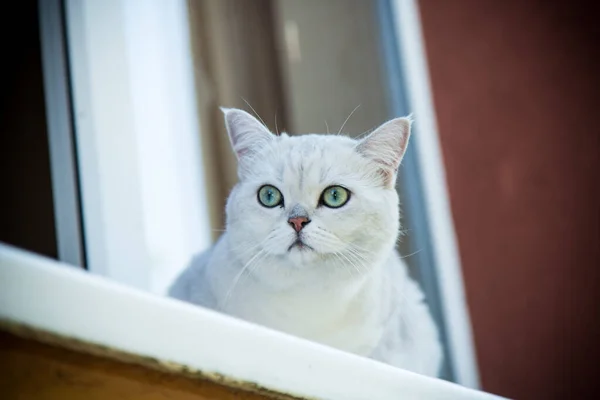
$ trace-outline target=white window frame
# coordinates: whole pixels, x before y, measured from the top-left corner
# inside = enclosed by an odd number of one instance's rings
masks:
[[[441,310],[445,324],[445,333],[454,381],[462,385],[473,388],[480,387],[468,307],[465,296],[460,259],[450,205],[443,161],[430,85],[428,68],[417,0],[390,0],[398,47],[398,55],[402,65],[407,96],[418,125],[415,141],[416,159],[420,172],[420,184],[424,192],[425,204],[423,204],[427,218],[433,258],[436,266],[436,282]]]
[[[201,150],[186,0],[66,0],[68,44],[73,94],[76,141],[79,164],[87,268],[94,273],[106,276],[120,282],[157,293],[164,293],[169,283],[189,261],[193,253],[208,247],[211,243],[204,172],[201,160]]]

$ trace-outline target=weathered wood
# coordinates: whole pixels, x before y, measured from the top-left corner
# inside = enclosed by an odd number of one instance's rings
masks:
[[[169,399],[186,400],[223,399],[291,399],[292,397],[271,392],[250,383],[235,382],[213,374],[206,374],[156,360],[128,354],[106,348],[19,327],[2,325],[0,329],[0,398],[5,399],[67,400],[74,399],[98,400],[103,399]]]

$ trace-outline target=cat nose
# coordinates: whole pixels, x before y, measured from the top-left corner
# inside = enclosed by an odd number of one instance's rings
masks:
[[[303,228],[305,226],[309,223],[312,222],[306,217],[293,217],[288,219],[288,223],[294,228],[296,232],[300,232]]]

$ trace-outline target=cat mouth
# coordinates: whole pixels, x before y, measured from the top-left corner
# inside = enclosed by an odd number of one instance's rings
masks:
[[[289,252],[293,250],[295,248],[301,251],[308,250],[314,250],[313,248],[305,243],[300,239],[298,238],[289,246],[288,251]]]

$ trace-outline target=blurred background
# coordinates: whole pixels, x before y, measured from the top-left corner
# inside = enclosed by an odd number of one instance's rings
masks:
[[[530,1],[288,0],[21,0],[3,13],[0,119],[0,240],[138,288],[161,294],[194,254],[210,246],[223,231],[225,199],[237,179],[235,158],[230,149],[219,106],[243,108],[258,115],[272,131],[363,134],[392,117],[414,113],[415,131],[398,180],[405,232],[398,245],[414,277],[422,284],[447,349],[442,378],[513,398],[581,398],[598,388],[594,365],[600,356],[598,294],[600,290],[600,132],[596,118],[600,98],[597,12],[584,2]]]

